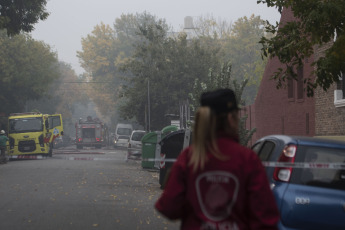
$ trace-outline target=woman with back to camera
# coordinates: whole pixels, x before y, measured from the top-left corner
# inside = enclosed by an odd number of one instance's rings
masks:
[[[162,195],[155,204],[155,208],[161,213],[170,219],[181,219],[181,229],[195,229],[210,230],[217,229],[238,230],[253,229],[257,230],[262,229],[268,230],[277,228],[277,223],[279,219],[279,215],[273,194],[270,189],[264,168],[260,160],[253,151],[239,144],[239,122],[238,107],[234,92],[229,89],[221,89],[211,92],[203,93],[201,97],[201,105],[196,114],[193,132],[193,140],[191,146],[182,151],[174,165]]]

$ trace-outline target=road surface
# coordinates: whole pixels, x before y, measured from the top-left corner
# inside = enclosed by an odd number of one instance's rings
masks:
[[[160,229],[172,230],[179,229],[179,222],[171,222],[164,218],[152,207],[162,191],[158,182],[159,171],[143,169],[140,161],[134,160],[125,161],[125,150],[111,148],[107,149],[89,149],[78,150],[73,146],[53,150],[53,157],[49,158],[25,160],[13,160],[4,165],[0,165],[0,230],[7,230],[98,230],[145,229],[149,230]]]

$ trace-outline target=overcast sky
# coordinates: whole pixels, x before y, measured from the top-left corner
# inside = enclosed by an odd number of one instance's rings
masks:
[[[253,14],[271,22],[280,21],[280,15],[275,8],[269,8],[263,4],[256,4],[257,0],[158,0],[57,0],[48,0],[47,9],[50,15],[45,21],[42,21],[35,25],[35,29],[31,34],[34,39],[43,41],[51,46],[53,50],[57,52],[60,60],[70,64],[77,74],[81,74],[84,70],[80,67],[76,52],[81,50],[81,39],[91,33],[94,27],[102,22],[112,26],[116,18],[119,18],[122,14],[147,12],[160,18],[164,18],[168,24],[178,31],[182,28],[184,21],[184,17],[189,16],[195,17],[211,15],[215,18],[235,22],[239,17],[249,16]]]

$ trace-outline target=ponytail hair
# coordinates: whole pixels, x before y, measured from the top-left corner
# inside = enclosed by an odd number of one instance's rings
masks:
[[[217,118],[214,112],[207,106],[202,106],[196,111],[195,121],[193,129],[192,142],[192,149],[191,158],[189,164],[193,166],[193,171],[195,172],[199,169],[203,169],[207,160],[207,155],[209,151],[218,158],[222,159],[223,158],[219,151],[216,140],[217,138],[218,125]]]

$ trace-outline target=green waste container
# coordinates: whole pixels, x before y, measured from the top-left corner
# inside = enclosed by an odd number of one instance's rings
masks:
[[[158,131],[156,132],[150,132],[143,136],[142,141],[142,167],[145,168],[154,168],[155,161],[152,159],[155,159],[157,143],[160,138],[161,134],[162,133]]]
[[[178,127],[174,126],[170,125],[172,126],[167,126],[162,129],[162,131],[150,132],[143,136],[142,141],[142,167],[144,168],[148,168],[152,169],[155,168],[159,169],[159,161],[156,162],[155,159],[159,159],[161,150],[160,152],[161,145],[160,147],[159,143],[164,137],[170,133],[178,130]]]
[[[161,132],[162,132],[162,139],[167,135],[170,133],[178,130],[178,127],[177,126],[169,125],[171,126],[167,126],[163,128]]]

